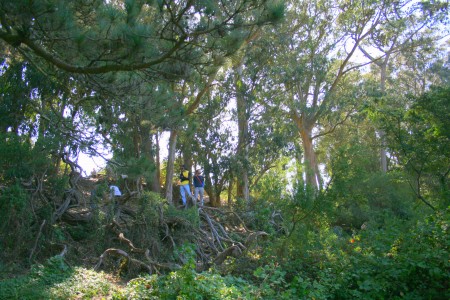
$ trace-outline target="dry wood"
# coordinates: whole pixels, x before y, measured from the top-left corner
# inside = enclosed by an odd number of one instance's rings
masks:
[[[250,234],[247,238],[245,242],[245,244],[247,247],[251,245],[252,243],[256,242],[259,236],[268,236],[268,234],[266,232],[262,231],[258,231]]]
[[[241,248],[237,245],[232,245],[234,246],[229,247],[219,254],[214,260],[214,264],[219,265],[223,263],[226,259],[228,256],[237,257],[242,254],[242,252]]]
[[[37,247],[38,241],[42,233],[43,227],[45,226],[46,222],[46,220],[44,219],[40,226],[40,228],[37,236],[35,240],[34,246],[31,252],[29,257],[29,261],[31,261],[32,257],[33,256],[35,251]]]
[[[68,252],[68,248],[67,245],[64,244],[63,247],[63,249],[61,253],[56,256],[63,258],[64,258],[64,257],[67,253]]]
[[[153,270],[152,267],[138,260],[133,258],[126,252],[120,249],[112,248],[108,248],[110,249],[105,250],[101,256],[100,257],[98,262],[94,268],[95,271],[99,270],[99,269],[104,262],[103,261],[107,255],[112,255],[121,256],[125,258],[126,259],[126,263],[129,264],[130,262],[145,268],[151,275]]]
[[[125,238],[124,234],[122,233],[120,233],[119,236],[119,240],[124,241],[126,242],[131,249],[131,252],[141,253],[145,253],[145,251],[144,249],[136,248],[132,242],[129,239]]]

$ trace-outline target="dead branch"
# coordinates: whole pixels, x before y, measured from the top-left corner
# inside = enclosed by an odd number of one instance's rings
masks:
[[[258,231],[250,234],[246,239],[245,244],[247,247],[251,245],[252,243],[256,242],[259,236],[268,236],[268,234],[266,232],[262,231]]]
[[[217,212],[224,215],[229,214],[234,215],[238,220],[242,226],[244,228],[245,232],[250,232],[252,231],[248,229],[242,219],[236,212],[232,211],[225,211],[220,208],[211,207],[205,206],[203,206],[202,209],[205,209]]]
[[[120,197],[118,197],[118,204],[121,205],[125,204],[127,202],[131,199],[135,197],[139,193],[136,191],[131,191],[133,192],[128,192],[123,195]]]
[[[219,265],[223,263],[226,259],[227,257],[231,256],[236,258],[242,254],[242,252],[241,248],[237,245],[232,245],[234,246],[229,247],[219,254],[214,260],[214,264]]]
[[[98,262],[94,268],[94,270],[98,271],[107,255],[111,255],[120,256],[124,257],[126,259],[126,263],[129,264],[130,262],[145,268],[145,270],[146,268],[151,275],[152,273],[152,267],[138,260],[133,258],[126,252],[120,249],[112,248],[108,248],[110,249],[105,250],[101,256],[100,257]]]
[[[210,217],[207,213],[203,212],[201,212],[201,216],[206,220],[209,226],[209,227],[213,241],[216,241],[223,252],[224,248],[222,244],[221,239],[215,227],[212,222]]]
[[[86,223],[90,222],[92,218],[92,215],[90,211],[86,209],[68,209],[62,214],[61,218],[68,222],[73,223],[77,223],[81,222]]]
[[[44,219],[40,226],[40,228],[37,236],[35,240],[34,246],[31,252],[29,258],[30,263],[32,258],[32,257],[34,254],[35,250],[36,250],[39,239],[42,233],[43,227],[45,226],[46,222],[46,220]]]
[[[125,238],[123,233],[120,233],[119,236],[119,240],[124,241],[126,242],[131,249],[131,252],[142,253],[146,252],[145,251],[144,249],[136,248],[132,242],[129,239]]]
[[[166,235],[160,240],[163,241],[167,238],[172,242],[172,245],[175,250],[176,246],[176,245],[174,240],[170,233],[170,231],[169,227],[167,223],[164,223],[162,224],[165,230]]]
[[[70,197],[66,197],[65,201],[56,209],[52,216],[52,224],[55,223],[56,220],[60,219],[63,214],[65,213],[69,206],[71,201],[71,199]]]
[[[59,254],[57,256],[62,258],[67,254],[68,250],[68,249],[67,245],[63,245],[63,251]]]
[[[171,271],[181,269],[181,266],[175,263],[159,263],[154,261],[150,256],[150,251],[147,249],[145,252],[146,259],[150,262],[149,263],[155,267],[158,267],[163,269],[167,269]],[[155,268],[155,269],[159,274],[159,270]]]

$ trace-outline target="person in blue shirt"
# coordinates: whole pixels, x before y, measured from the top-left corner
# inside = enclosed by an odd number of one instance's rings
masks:
[[[203,195],[204,197],[204,176],[201,175],[201,170],[199,169],[198,168],[195,172],[193,179],[194,187],[194,204],[195,206],[198,198],[199,195],[200,197],[200,205],[203,206],[204,204]]]

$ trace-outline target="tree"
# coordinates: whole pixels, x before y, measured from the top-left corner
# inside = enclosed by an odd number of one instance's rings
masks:
[[[446,4],[438,2],[432,4],[428,3],[418,3],[415,1],[405,0],[395,3],[391,9],[384,12],[385,16],[378,29],[372,32],[367,40],[359,46],[359,50],[378,68],[380,78],[379,83],[380,94],[382,98],[387,92],[387,81],[390,73],[395,71],[389,69],[393,61],[402,57],[413,57],[420,54],[420,48],[426,49],[436,41],[440,39],[440,34],[436,35],[436,28],[432,28],[440,23],[446,12]],[[380,162],[382,171],[387,173],[387,159],[384,132],[378,131],[381,143],[380,152]],[[417,91],[419,94],[425,92],[426,84],[421,84],[421,90]],[[397,88],[395,88],[395,93],[397,92]]]
[[[419,97],[410,96],[408,100],[410,108],[406,110],[401,107],[391,107],[387,110],[379,111],[384,125],[382,128],[388,133],[388,146],[398,159],[398,163],[411,175],[411,188],[422,202],[434,210],[436,207],[443,208],[448,206],[450,164],[449,160],[450,154],[447,146],[450,141],[450,125],[448,120],[449,108],[450,90],[448,86],[434,88]]]
[[[277,104],[296,126],[299,139],[302,143],[304,159],[306,184],[316,190],[321,188],[322,182],[315,151],[314,140],[326,133],[323,127],[318,124],[339,106],[339,92],[340,86],[345,79],[359,65],[351,62],[359,45],[378,25],[386,8],[390,3],[389,1],[366,2],[338,3],[322,1],[312,2],[295,2],[290,3],[285,23],[274,34],[274,41],[270,49],[274,61],[267,65],[272,68],[273,85],[279,92],[278,96],[274,98]],[[335,125],[341,124],[345,117],[345,113],[342,119],[336,121]]]
[[[32,6],[26,1],[17,1],[13,3],[3,3],[0,12],[2,27],[0,31],[0,38],[23,55],[37,64],[46,62],[70,73],[85,74],[87,78],[101,83],[101,87],[111,89],[111,76],[101,74],[115,72],[115,76],[120,76],[120,72],[141,71],[147,80],[165,80],[180,85],[195,73],[195,77],[204,84],[197,95],[188,95],[193,100],[182,114],[189,115],[195,109],[214,78],[212,70],[221,66],[224,58],[239,49],[246,36],[245,28],[251,25],[259,26],[281,17],[273,13],[274,9],[269,1],[229,1],[225,2],[161,1],[135,1],[95,1],[87,5],[82,1],[34,1]],[[171,125],[172,132],[167,177],[167,193],[171,193],[171,185],[173,173],[173,156],[177,130],[176,125]],[[186,94],[177,100],[182,102]],[[113,82],[124,83],[113,78]],[[167,194],[170,203],[171,195]],[[147,146],[150,140],[146,138]]]
[[[251,24],[263,24],[274,18],[268,1],[228,1],[224,2],[179,0],[175,1],[94,1],[87,4],[83,1],[35,1],[31,4],[25,0],[18,1],[4,1],[0,7],[1,24],[0,39],[33,61],[43,60],[69,73],[96,74],[119,71],[148,70],[148,74],[159,77],[163,74],[185,75],[187,65],[201,67],[210,64],[218,57],[222,57],[234,51],[227,43],[233,42],[238,47],[240,39],[234,33]],[[252,15],[251,23],[243,22],[245,15]]]

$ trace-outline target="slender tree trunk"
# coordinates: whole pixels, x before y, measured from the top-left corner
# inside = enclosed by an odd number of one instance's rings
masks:
[[[148,138],[145,134],[144,132],[149,132],[148,128],[142,127],[141,124],[139,117],[131,115],[132,121],[133,122],[132,133],[133,144],[134,156],[136,158],[140,158],[143,150],[144,151],[145,151],[146,145]]]
[[[156,190],[154,191],[160,193],[161,191],[161,171],[160,152],[160,147],[159,132],[156,132],[155,135],[156,146],[155,161],[155,168],[156,166],[155,175],[155,184],[156,182],[158,186]]]
[[[155,166],[155,169],[149,177],[150,177],[149,187],[152,192],[159,193],[160,191],[160,187],[158,171],[158,167],[155,158],[155,154],[153,142],[153,135],[150,134],[150,130],[144,130],[144,137],[141,137],[145,139],[144,146],[144,152],[147,158],[150,162],[151,164]]]
[[[236,70],[235,75],[236,98],[237,104],[238,130],[238,143],[237,152],[238,164],[238,168],[235,172],[237,177],[237,197],[244,199],[248,204],[249,198],[249,189],[248,166],[248,129],[247,106],[246,99],[244,94],[244,90],[243,83],[241,79],[242,70],[240,65]]]
[[[157,172],[154,147],[153,142],[153,136],[151,133],[151,127],[147,125],[147,126],[138,125],[139,127],[139,135],[137,139],[141,141],[141,145],[142,149],[141,153],[151,164],[155,166],[155,170],[148,176],[150,179],[148,183],[148,189],[159,194],[160,190],[159,178]]]
[[[173,129],[170,133],[169,142],[169,149],[167,166],[166,177],[166,199],[169,203],[173,205],[173,196],[172,192],[173,188],[174,164],[175,160],[175,156],[177,137],[178,131]]]
[[[379,133],[381,143],[380,152],[380,157],[381,171],[385,173],[387,172],[387,162],[386,143],[386,139],[384,130],[380,130]],[[381,73],[380,89],[383,96],[385,95],[385,93],[387,65],[389,55],[388,54],[384,62],[380,65]]]
[[[223,185],[223,178],[224,174],[221,174],[222,175],[221,177],[219,172],[220,171],[215,170],[212,174],[213,179],[214,183],[213,191],[214,195],[213,202],[212,200],[211,205],[214,207],[220,207],[221,205],[221,200],[220,195],[222,191]],[[217,160],[213,160],[213,166],[217,166],[218,164]]]
[[[227,202],[229,207],[230,206],[231,208],[232,204],[232,196],[233,184],[234,178],[233,180],[233,175],[230,171],[229,181],[228,192],[228,197]]]
[[[218,194],[217,181],[217,174],[213,173],[211,169],[211,165],[207,164],[206,166],[205,164],[205,192],[208,194],[209,198],[209,202],[211,206],[215,207],[219,207],[220,205],[220,191]],[[213,176],[215,180],[213,183],[213,181],[210,174],[214,174]],[[217,162],[212,162],[215,163]]]
[[[208,162],[205,166],[205,191],[208,195],[209,197],[209,203],[215,202],[214,196],[215,198],[216,194],[216,193],[213,192],[213,185],[210,174],[211,174],[211,167]]]

